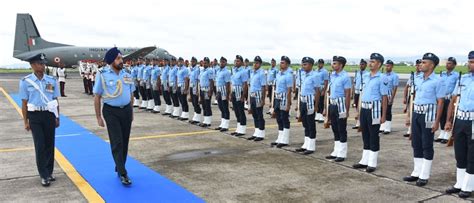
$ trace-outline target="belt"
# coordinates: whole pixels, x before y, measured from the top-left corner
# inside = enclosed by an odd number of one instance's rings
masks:
[[[474,120],[474,112],[463,111],[458,109],[456,114],[456,118],[462,120]]]
[[[361,102],[361,107],[364,109],[372,109],[373,107],[373,102],[371,101],[369,102]]]
[[[104,106],[112,108],[121,109],[123,109],[131,105],[130,104],[129,102],[127,105],[121,106],[114,106],[104,103]]]
[[[37,111],[48,111],[48,107],[46,106],[35,106],[30,104],[30,105],[27,106],[27,111],[32,111],[30,112]]]
[[[331,99],[330,97],[330,104],[333,105],[338,105],[338,103],[340,100],[339,99],[344,97],[340,97],[340,98]]]
[[[414,104],[414,108],[413,109],[415,113],[420,114],[426,114],[429,108],[428,107],[432,105],[436,105],[434,104],[426,104],[420,105]]]

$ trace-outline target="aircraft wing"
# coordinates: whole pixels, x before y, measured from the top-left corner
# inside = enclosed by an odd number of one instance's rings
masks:
[[[145,47],[138,50],[134,52],[124,56],[124,60],[135,59],[136,59],[140,57],[144,57],[153,51],[157,48],[156,46],[152,46],[150,47]]]

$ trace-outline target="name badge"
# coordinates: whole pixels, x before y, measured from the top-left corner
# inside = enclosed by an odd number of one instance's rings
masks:
[[[46,84],[46,91],[49,92],[54,92],[54,86],[51,84]]]
[[[124,76],[123,80],[125,84],[133,84],[133,82],[132,78],[125,76]]]

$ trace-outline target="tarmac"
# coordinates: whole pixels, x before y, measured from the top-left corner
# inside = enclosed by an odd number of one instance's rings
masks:
[[[348,124],[348,156],[344,162],[337,163],[324,158],[333,150],[334,139],[331,129],[324,129],[322,124],[317,123],[317,134],[316,153],[306,156],[294,152],[303,142],[303,126],[295,120],[292,112],[290,146],[280,149],[270,147],[270,143],[276,140],[278,131],[275,120],[266,115],[266,139],[261,142],[248,141],[245,139],[253,134],[253,119],[248,115],[247,135],[241,138],[231,136],[232,129],[225,133],[212,130],[220,124],[220,113],[216,105],[212,106],[213,119],[211,128],[203,128],[159,114],[153,114],[142,110],[134,109],[134,119],[129,150],[129,155],[152,170],[184,188],[207,202],[413,202],[417,201],[436,202],[451,202],[472,201],[474,198],[463,200],[454,195],[445,194],[444,190],[455,183],[455,172],[456,168],[453,148],[435,142],[435,154],[429,184],[421,188],[412,183],[403,182],[402,178],[413,171],[413,151],[409,140],[402,136],[407,129],[404,124],[406,116],[403,112],[402,95],[403,88],[399,87],[393,110],[393,125],[391,134],[381,135],[381,146],[377,170],[373,173],[353,169],[352,165],[360,160],[362,152],[362,137],[356,130],[349,129],[355,124],[355,109],[351,108]],[[24,130],[22,118],[6,94],[0,93],[0,100],[0,198],[0,202],[84,202],[91,201],[74,178],[70,178],[70,169],[65,170],[56,163],[54,173],[57,179],[50,187],[44,188],[40,184],[35,162],[35,158],[31,133]],[[71,78],[66,81],[66,97],[59,99],[62,114],[105,141],[108,141],[107,130],[97,125],[93,104],[93,97],[83,93],[82,81],[77,74],[70,74]],[[9,94],[18,93],[18,80],[27,74],[0,74],[0,86]],[[236,127],[235,116],[231,110],[231,129]],[[140,174],[130,173],[131,180]],[[193,108],[190,104],[190,115]],[[115,172],[111,168],[110,175]]]

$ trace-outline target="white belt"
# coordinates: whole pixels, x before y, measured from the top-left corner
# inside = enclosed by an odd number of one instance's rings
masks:
[[[414,109],[413,109],[415,113],[420,114],[426,114],[429,108],[427,108],[431,105],[435,105],[433,104],[426,104],[420,105],[414,104]]]
[[[474,112],[469,112],[463,111],[458,109],[457,111],[456,118],[462,120],[474,120]]]
[[[373,102],[361,102],[361,107],[364,109],[372,109],[373,107]]]
[[[46,106],[36,106],[32,104],[27,104],[27,111],[48,111],[48,107]]]

